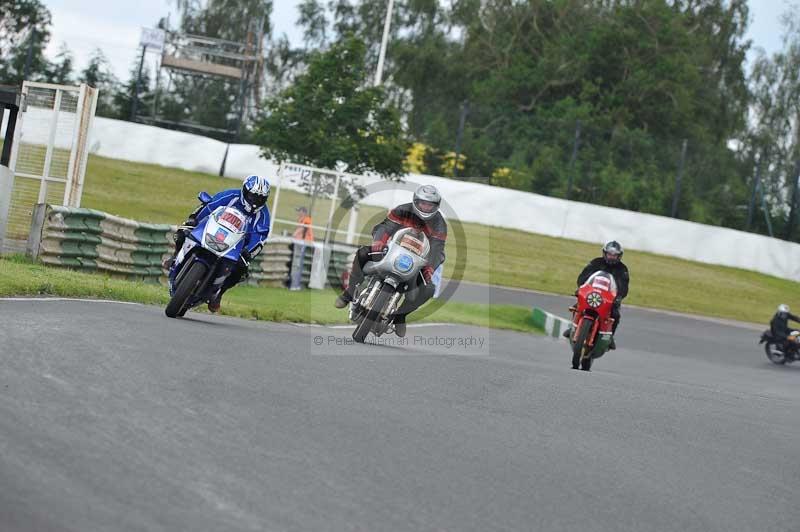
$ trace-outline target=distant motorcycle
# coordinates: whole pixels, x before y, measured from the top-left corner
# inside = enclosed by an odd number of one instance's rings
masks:
[[[164,312],[169,318],[182,317],[190,309],[210,300],[221,287],[227,275],[219,275],[220,272],[229,272],[238,261],[246,262],[241,255],[251,223],[250,218],[234,207],[219,207],[196,227],[183,226],[178,229],[188,232],[184,245],[178,253],[169,272],[169,289],[171,298]],[[212,200],[211,195],[202,191],[197,198],[205,205]]]
[[[572,350],[572,369],[581,369],[585,371],[590,371],[594,359],[599,358],[608,351],[612,336],[614,320],[611,316],[617,293],[617,285],[612,275],[604,271],[598,271],[591,275],[576,293],[578,303],[569,309],[573,314],[570,342]]]
[[[422,268],[426,265],[431,243],[424,234],[411,228],[398,230],[389,241],[381,260],[368,262],[363,269],[365,277],[361,284],[355,288],[355,296],[350,308],[350,320],[358,325],[351,336],[356,342],[363,343],[367,335],[371,332],[378,336],[386,333],[394,332],[393,317],[400,305],[410,282],[420,275]]]
[[[762,334],[759,344],[764,344],[765,352],[768,359],[775,364],[782,365],[800,360],[800,331],[794,331],[789,334],[785,342],[774,337],[769,329]]]

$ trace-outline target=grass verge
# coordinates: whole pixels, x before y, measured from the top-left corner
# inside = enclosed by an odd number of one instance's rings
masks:
[[[65,297],[107,299],[165,306],[169,298],[165,287],[149,283],[121,280],[98,274],[91,274],[58,268],[49,268],[18,256],[0,260],[0,297],[41,295]],[[335,309],[332,304],[336,294],[332,291],[305,290],[294,292],[281,288],[242,286],[233,289],[227,293],[222,306],[222,314],[241,318],[283,322],[329,324],[347,323],[347,311]],[[454,303],[449,303],[421,321],[455,323],[528,332],[538,332],[528,321],[530,310],[523,307]]]
[[[761,323],[769,319],[778,303],[800,300],[800,284],[748,271],[699,263],[630,250],[624,255],[631,272],[631,293],[626,302],[640,306]],[[553,238],[530,233],[464,223],[465,243],[459,248],[455,238],[450,238],[447,247],[449,276],[460,252],[466,256],[464,280],[507,286],[525,288],[566,295],[574,291],[576,276],[586,262],[599,254],[600,245]],[[237,185],[235,181],[195,172],[90,156],[83,199],[84,206],[147,222],[178,223],[196,206],[196,193],[201,190],[212,192]],[[308,197],[285,189],[281,193],[279,218],[294,219],[294,207],[308,204]],[[371,226],[382,218],[384,210],[366,206],[361,210],[359,231],[369,233]],[[315,213],[328,213],[328,202],[320,201],[315,208]]]

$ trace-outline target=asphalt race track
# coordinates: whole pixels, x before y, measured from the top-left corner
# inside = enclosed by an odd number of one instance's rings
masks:
[[[800,367],[771,366],[757,345],[757,330],[634,309],[625,310],[618,350],[598,361],[591,373],[570,370],[567,344],[546,338],[467,327],[429,326],[409,329],[408,345],[348,345],[350,330],[253,322],[196,314],[184,320],[168,320],[161,308],[117,303],[0,300],[0,530],[5,531],[239,531],[650,531],[800,531]]]
[[[674,313],[631,307],[623,303],[621,324],[616,336],[618,344],[632,349],[656,353],[704,359],[724,363],[739,362],[751,365],[754,361],[753,341],[757,343],[761,332],[768,328],[767,324],[760,326],[705,318],[691,317]],[[564,318],[569,318],[568,308],[575,303],[575,298],[534,292],[527,290],[462,282],[454,292],[453,301],[493,304],[504,304],[531,307],[536,306]]]

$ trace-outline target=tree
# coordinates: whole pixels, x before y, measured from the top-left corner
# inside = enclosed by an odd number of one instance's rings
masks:
[[[134,97],[137,86],[137,76],[139,72],[139,66],[140,58],[135,58],[131,66],[129,81],[117,89],[112,97],[113,112],[115,116],[111,117],[129,121]],[[139,88],[138,101],[138,105],[140,109],[148,109],[152,104],[154,95],[150,87],[150,75],[146,63],[141,72],[141,80]]]
[[[548,195],[564,196],[572,180],[572,199],[668,215],[671,206],[674,178],[684,138],[690,147],[678,215],[702,222],[741,226],[741,210],[732,207],[745,203],[744,164],[727,145],[729,139],[741,137],[746,124],[748,93],[743,64],[749,43],[744,37],[748,12],[745,0],[656,0],[641,3],[628,0],[475,1],[398,0],[387,66],[390,90],[402,107],[413,139],[430,147],[426,153],[427,171],[439,172],[455,146],[462,102],[469,101],[469,114],[460,142],[466,175]],[[360,2],[354,8],[356,29],[375,30],[375,16],[383,2]],[[576,161],[571,162],[578,121],[582,124]]]
[[[316,53],[310,57],[307,72],[297,77],[293,85],[265,102],[263,115],[257,123],[254,138],[262,147],[262,156],[280,161],[291,161],[334,170],[339,162],[348,163],[348,171],[356,173],[374,172],[386,177],[396,177],[402,173],[404,159],[409,146],[401,127],[398,109],[387,103],[384,89],[369,86],[369,75],[364,66],[365,44],[357,38],[347,38],[332,45],[326,52]]]
[[[319,0],[305,0],[298,6],[299,16],[296,24],[304,28],[304,39],[307,50],[315,45],[318,49],[326,45],[327,39],[327,29],[328,23],[324,6]]]
[[[117,116],[125,116],[125,113],[121,113],[114,108],[113,99],[115,94],[119,89],[119,82],[114,75],[111,69],[107,59],[100,49],[95,49],[90,56],[89,61],[85,69],[81,72],[79,80],[99,90],[96,112],[98,116],[110,117]]]
[[[63,42],[60,48],[55,61],[48,64],[45,75],[45,80],[50,83],[65,85],[72,83],[73,67],[73,55]]]
[[[272,10],[272,0],[208,0],[203,6],[197,0],[176,0],[176,4],[181,12],[181,28],[184,32],[240,42],[245,42],[253,24],[263,24],[263,30],[266,35],[270,33],[270,17]]]
[[[0,0],[0,84],[21,85],[27,70],[29,80],[47,80],[48,63],[43,53],[50,37],[51,14],[39,0]]]
[[[788,11],[783,20],[784,28],[784,48],[770,57],[761,53],[754,62],[751,74],[752,106],[752,125],[748,133],[748,159],[753,167],[759,160],[762,166],[761,187],[765,194],[770,216],[775,216],[778,234],[788,239],[798,239],[796,214],[797,204],[796,192],[798,167],[800,160],[800,16]],[[763,233],[766,229],[763,223],[756,217],[756,228]]]

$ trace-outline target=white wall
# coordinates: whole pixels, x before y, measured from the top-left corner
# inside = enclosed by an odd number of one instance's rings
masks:
[[[408,175],[407,181],[429,183],[437,186],[457,217],[462,221],[516,229],[599,244],[610,239],[618,240],[627,248],[709,263],[748,269],[800,282],[800,245],[749,233],[658,216],[574,202],[513,190],[431,176]],[[217,174],[225,151],[225,143],[203,137],[144,125],[97,117],[93,129],[91,147],[92,152],[102,156]],[[250,145],[231,145],[226,166],[226,176],[237,178],[254,173],[276,176],[277,165],[259,157],[259,147]],[[401,185],[396,190],[371,196],[364,202],[388,208],[399,203],[410,201],[410,195]],[[297,188],[290,183],[283,183],[288,187]]]

